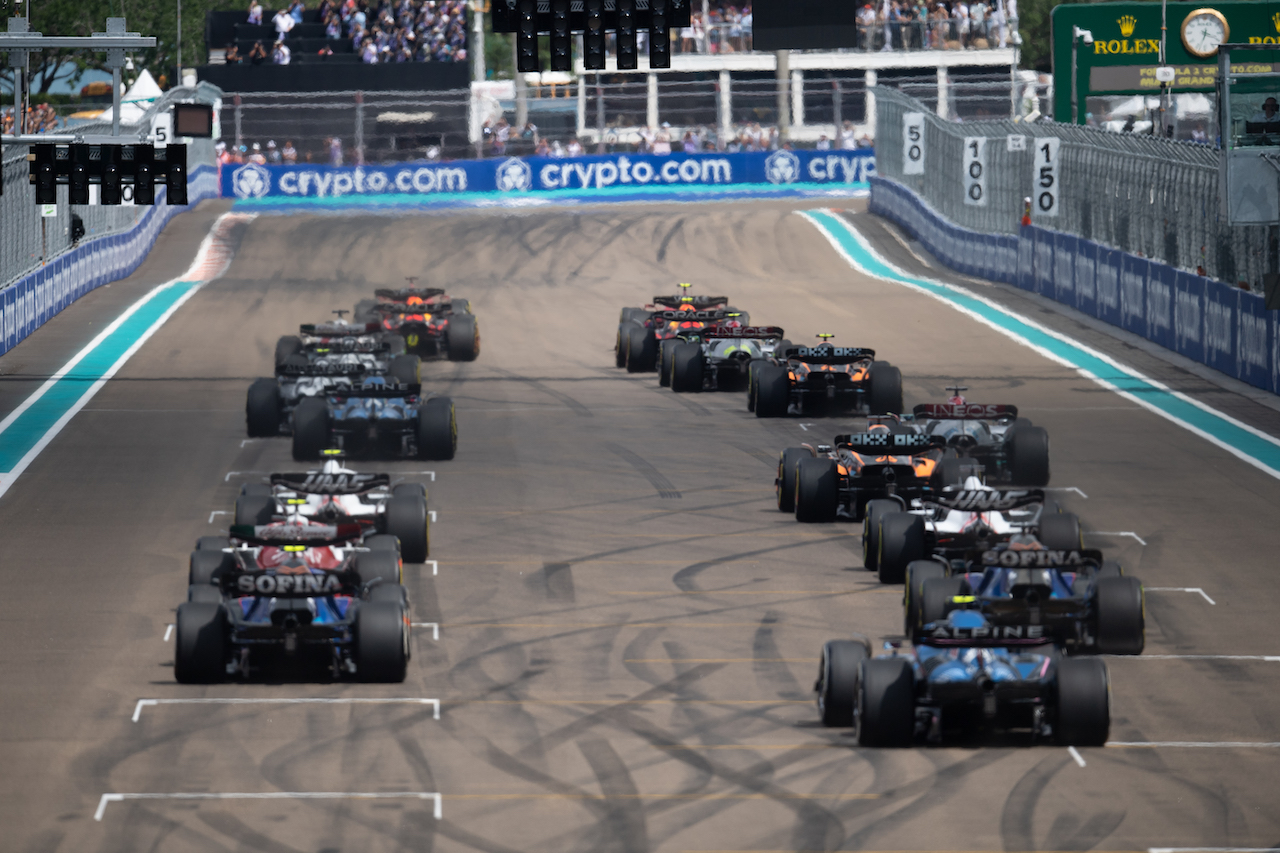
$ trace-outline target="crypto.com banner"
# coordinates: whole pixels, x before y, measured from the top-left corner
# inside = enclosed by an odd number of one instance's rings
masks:
[[[435,196],[462,193],[518,194],[566,190],[694,186],[821,184],[834,185],[865,184],[875,173],[874,152],[870,149],[830,151],[784,150],[769,152],[652,155],[620,154],[571,158],[535,157],[339,167],[305,164],[284,166],[224,165],[221,172],[223,196],[244,200],[271,198],[311,198]]]

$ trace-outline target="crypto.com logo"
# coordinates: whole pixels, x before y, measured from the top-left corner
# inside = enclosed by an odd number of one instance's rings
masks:
[[[765,174],[768,180],[774,184],[792,183],[799,178],[801,169],[798,157],[790,151],[783,149],[771,154],[765,161]]]
[[[518,158],[509,158],[497,167],[496,174],[496,181],[497,189],[504,192],[519,191],[528,191],[532,185],[532,171],[528,164]]]
[[[232,177],[232,187],[236,197],[240,199],[261,198],[269,192],[270,186],[270,172],[264,167],[257,164],[247,164],[235,170]]]

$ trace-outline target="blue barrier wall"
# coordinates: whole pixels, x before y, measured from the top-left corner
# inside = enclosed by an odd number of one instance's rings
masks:
[[[268,166],[251,164],[223,168],[222,196],[242,200],[362,197],[370,200],[415,197],[423,199],[468,193],[537,194],[562,190],[607,190],[689,186],[707,187],[758,184],[780,186],[795,184],[844,185],[865,183],[875,172],[874,152],[870,149],[829,151],[790,151],[653,155],[617,154],[558,159],[538,157],[338,167],[310,164]]]
[[[1071,306],[1087,314],[1131,332],[1256,387],[1280,394],[1280,332],[1276,312],[1268,312],[1260,295],[1067,234],[1033,226],[1022,226],[1018,235],[989,235],[953,226],[904,185],[885,177],[872,177],[869,210],[901,225],[945,265],[963,273],[1017,286]]]
[[[142,263],[163,227],[172,217],[205,199],[219,196],[216,170],[209,166],[200,166],[189,172],[188,191],[190,206],[169,206],[164,202],[164,185],[156,185],[156,204],[148,209],[131,229],[120,233],[83,241],[75,248],[51,260],[43,267],[19,279],[0,291],[0,354],[9,351],[33,331],[86,293],[102,285],[127,277]]]

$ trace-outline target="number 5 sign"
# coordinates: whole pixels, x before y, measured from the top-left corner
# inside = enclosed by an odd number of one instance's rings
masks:
[[[1061,184],[1058,169],[1058,159],[1060,139],[1055,137],[1034,138],[1032,183],[1033,189],[1033,211],[1037,216],[1057,217],[1059,213],[1059,201]]]
[[[925,151],[925,121],[923,112],[908,112],[903,115],[903,174],[909,175],[913,174],[920,175],[924,174]]]
[[[987,206],[986,187],[986,162],[985,149],[987,140],[983,137],[966,137],[964,141],[963,166],[964,204],[975,206]]]

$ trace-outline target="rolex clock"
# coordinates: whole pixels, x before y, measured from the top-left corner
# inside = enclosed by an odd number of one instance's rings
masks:
[[[1229,28],[1226,18],[1217,10],[1209,8],[1201,8],[1190,13],[1183,22],[1181,30],[1182,41],[1188,52],[1199,58],[1205,58],[1215,55],[1219,46],[1227,41],[1229,34]]]

